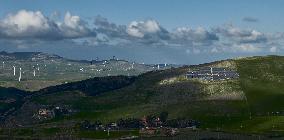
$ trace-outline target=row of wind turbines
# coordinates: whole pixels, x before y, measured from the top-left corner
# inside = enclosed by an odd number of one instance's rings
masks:
[[[37,76],[36,75],[36,71],[40,72],[38,71],[40,70],[39,68],[39,64],[36,64],[36,66],[33,66],[33,77]],[[19,68],[19,74],[18,81],[21,82],[22,78],[22,74],[25,72],[22,72],[22,68],[20,66]],[[16,76],[16,66],[12,66],[13,68],[13,76]],[[156,68],[158,69],[156,70],[160,70],[161,69],[161,65],[160,67],[161,64],[157,64]],[[3,60],[2,65],[3,70],[5,67],[5,63]],[[132,63],[131,66],[132,69],[134,69],[134,67],[135,63]],[[167,63],[166,63],[162,66],[166,67],[167,65]],[[83,67],[82,69],[79,70],[82,71]]]
[[[22,69],[23,68],[19,67],[19,74],[18,81],[21,82],[22,78]],[[37,63],[37,67],[36,69],[34,65],[33,68],[33,75],[35,78],[36,74],[36,70],[39,71],[39,66]],[[13,68],[13,76],[16,76],[16,66],[12,66]],[[2,62],[2,67],[4,70],[5,66],[5,62]]]

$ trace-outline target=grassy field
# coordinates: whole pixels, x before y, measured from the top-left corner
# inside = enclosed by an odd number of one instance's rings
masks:
[[[246,94],[249,105],[253,114],[270,114],[273,112],[284,112],[284,85],[283,87],[284,81],[284,57],[274,56],[270,56],[268,57],[256,57],[254,58],[237,60],[238,70],[240,74],[240,80],[241,86],[243,90]]]
[[[68,136],[67,133],[71,137],[66,137],[68,138],[73,137],[71,138],[76,138],[97,139],[117,139],[122,137],[135,136],[139,136],[139,131],[137,130],[117,130],[105,131],[101,130],[97,131],[93,130],[81,130],[74,128],[23,128],[18,128],[16,129],[13,128],[9,129],[0,129],[0,138],[5,138],[26,139],[32,139],[43,138],[52,139],[61,138],[61,139],[67,136]]]
[[[87,131],[80,131],[77,133],[78,137],[84,138],[101,139],[111,139],[124,137],[131,136],[139,136],[139,131],[137,130],[125,130],[115,131],[111,131],[110,130],[109,135],[107,131],[91,131],[85,130]]]

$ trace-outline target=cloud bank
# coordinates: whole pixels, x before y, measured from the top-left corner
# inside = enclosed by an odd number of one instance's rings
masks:
[[[87,27],[86,22],[85,22],[79,18],[81,17],[72,15],[68,12],[66,13],[63,22],[56,22],[43,15],[40,11],[34,11],[36,12],[30,11],[22,10],[15,13],[10,14],[0,21],[0,37],[8,39],[34,39],[53,40],[68,39],[85,37],[90,36],[95,36],[95,32],[91,32],[93,31]]]
[[[100,16],[96,16],[93,22],[88,22],[77,15],[73,15],[69,12],[65,13],[62,19],[59,18],[60,13],[53,14],[49,17],[45,15],[40,11],[33,11],[21,10],[15,13],[11,13],[0,19],[0,40],[2,40],[13,42],[22,42],[17,46],[28,46],[25,42],[33,45],[39,42],[44,43],[42,42],[48,43],[50,41],[66,41],[81,45],[93,47],[106,45],[113,46],[152,47],[152,46],[184,48],[188,54],[192,53],[197,54],[205,52],[210,53],[219,53],[228,52],[232,53],[237,52],[249,53],[256,52],[277,52],[282,50],[283,42],[283,33],[265,33],[252,29],[243,29],[230,24],[222,25],[208,29],[201,27],[196,28],[186,27],[178,27],[171,30],[164,28],[162,24],[153,19],[137,20],[132,21],[126,25],[120,25],[110,22],[107,18]],[[245,17],[242,21],[251,22],[258,22],[258,19],[249,17]]]

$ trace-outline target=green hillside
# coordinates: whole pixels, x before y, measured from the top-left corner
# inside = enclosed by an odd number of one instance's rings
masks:
[[[240,80],[241,86],[243,90],[246,94],[252,113],[262,115],[267,114],[273,112],[283,112],[284,110],[284,79],[284,57],[276,56],[270,56],[266,57],[252,57],[252,58],[236,60],[237,64],[238,71],[240,74]]]
[[[115,121],[121,118],[141,118],[149,114],[157,115],[163,112],[169,112],[169,119],[181,118],[185,118],[197,120],[201,122],[201,128],[208,130],[220,130],[228,132],[251,133],[258,133],[270,135],[284,135],[284,118],[283,114],[284,104],[284,83],[283,79],[284,73],[283,69],[284,63],[284,57],[276,56],[268,56],[266,57],[254,57],[223,61],[193,66],[189,66],[158,71],[149,72],[136,77],[134,81],[121,88],[112,90],[102,90],[102,92],[93,96],[85,91],[91,91],[89,90],[70,89],[54,91],[45,90],[48,94],[40,94],[31,98],[12,118],[19,124],[23,124],[23,122],[34,124],[36,126],[58,126],[75,124],[87,119],[92,122],[99,120],[105,123]],[[195,79],[186,79],[185,74],[188,70],[204,66],[227,67],[237,70],[240,75],[238,79],[218,81],[211,82]],[[65,116],[61,116],[45,120],[33,120],[32,116],[41,107],[64,106],[76,111],[75,113]],[[96,89],[87,85],[86,89]],[[119,83],[119,78],[115,80]]]

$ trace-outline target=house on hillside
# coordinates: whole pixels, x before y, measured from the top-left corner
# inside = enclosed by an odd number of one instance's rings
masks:
[[[51,110],[43,108],[42,108],[38,110],[38,114],[37,115],[38,119],[47,119],[55,117],[54,116],[54,112]]]

